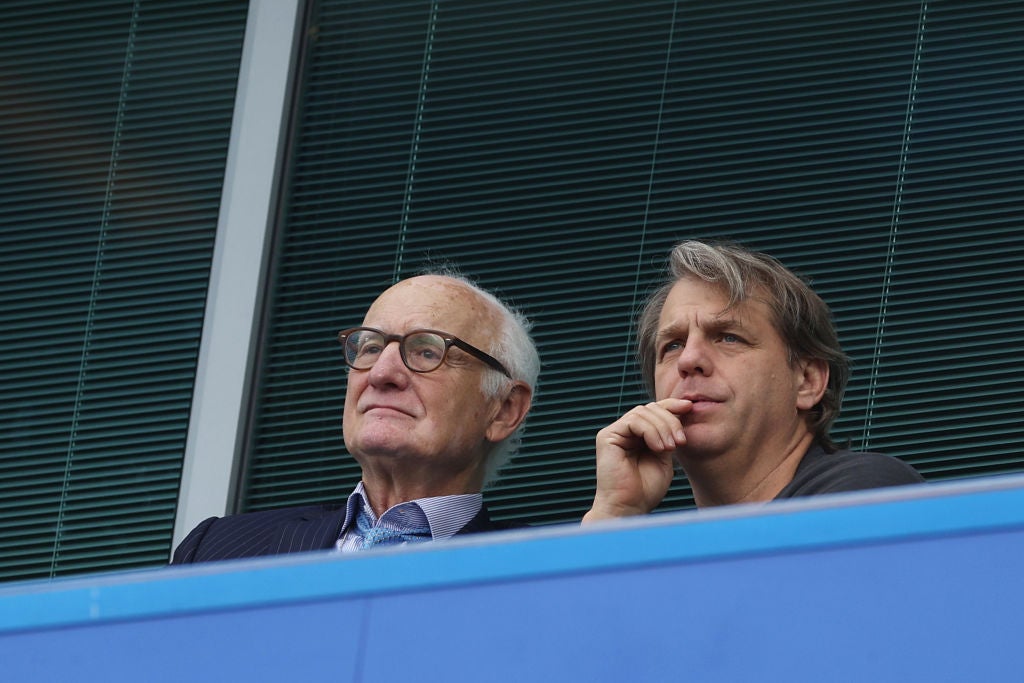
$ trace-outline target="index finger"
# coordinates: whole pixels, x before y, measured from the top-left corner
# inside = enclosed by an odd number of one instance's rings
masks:
[[[692,401],[684,399],[674,398],[666,398],[655,402],[656,405],[675,415],[682,415],[690,411],[693,405]]]

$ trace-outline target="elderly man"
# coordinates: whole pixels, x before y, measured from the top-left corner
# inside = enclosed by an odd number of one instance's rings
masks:
[[[480,492],[518,444],[519,431],[529,409],[540,361],[525,318],[464,278],[454,274],[430,274],[401,281],[380,295],[367,312],[361,326],[339,333],[349,373],[343,420],[345,446],[361,466],[362,478],[345,504],[301,507],[210,518],[199,524],[174,551],[173,564],[336,548],[346,553],[380,545],[430,540],[505,527],[490,520]]]
[[[773,258],[735,245],[687,241],[670,252],[670,279],[648,300],[639,318],[638,350],[644,380],[655,401],[632,409],[597,435],[597,492],[583,522],[649,512],[660,503],[669,488],[677,462],[686,474],[698,507],[761,501],[922,482],[920,475],[901,460],[879,453],[859,453],[837,448],[829,436],[829,428],[837,416],[848,375],[847,359],[840,348],[828,307],[808,285]]]

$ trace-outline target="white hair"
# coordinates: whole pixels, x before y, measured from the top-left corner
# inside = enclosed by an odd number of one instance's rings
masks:
[[[481,388],[484,395],[489,399],[502,397],[510,391],[515,381],[521,381],[530,387],[535,398],[540,366],[539,353],[530,334],[532,324],[524,314],[482,288],[450,266],[444,266],[426,271],[420,274],[444,277],[458,281],[490,304],[499,312],[501,319],[500,328],[493,337],[488,352],[502,363],[511,374],[511,378],[491,368],[482,375]],[[487,455],[484,482],[485,487],[496,481],[500,471],[518,451],[525,428],[525,419],[510,436],[495,444]]]

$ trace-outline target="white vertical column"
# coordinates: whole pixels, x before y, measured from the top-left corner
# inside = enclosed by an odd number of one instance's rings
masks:
[[[298,42],[301,0],[250,0],[204,321],[174,533],[174,546],[202,519],[227,512],[237,469],[256,348],[258,317],[262,302],[284,145]]]

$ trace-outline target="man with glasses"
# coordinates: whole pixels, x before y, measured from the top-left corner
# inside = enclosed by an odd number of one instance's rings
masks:
[[[539,371],[539,356],[529,333],[529,322],[520,314],[456,273],[422,275],[401,281],[381,294],[367,311],[362,325],[341,331],[338,336],[349,371],[343,418],[344,445],[361,466],[362,479],[344,504],[308,506],[206,519],[182,541],[172,557],[175,564],[335,548],[346,553],[377,546],[442,539],[461,534],[494,530],[505,526],[490,519],[480,492],[515,450]]]

